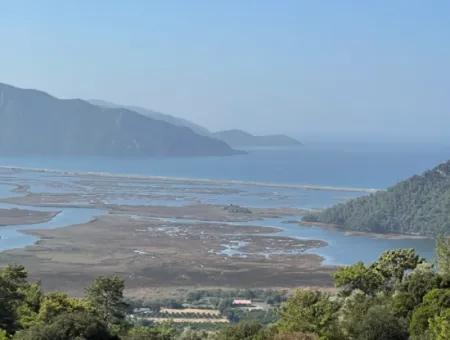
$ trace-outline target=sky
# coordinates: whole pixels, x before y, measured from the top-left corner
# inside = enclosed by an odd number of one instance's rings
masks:
[[[122,104],[137,105],[189,119],[214,130],[241,128],[254,133],[286,133],[307,141],[353,141],[450,142],[450,1],[385,1],[217,0],[113,1],[14,0],[0,2],[0,81],[20,87],[40,89],[62,98],[101,99]]]

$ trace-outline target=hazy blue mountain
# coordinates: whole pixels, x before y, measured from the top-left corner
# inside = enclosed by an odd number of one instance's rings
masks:
[[[272,135],[256,136],[241,130],[234,129],[232,130],[220,131],[212,134],[213,136],[225,142],[229,145],[233,147],[263,147],[286,146],[298,146],[302,144],[299,141],[295,139],[285,135]]]
[[[190,129],[147,117],[133,111],[121,108],[110,108],[100,107],[79,99],[61,100],[37,90],[21,89],[0,83],[0,154],[25,155],[60,155],[64,156],[75,155],[106,156],[194,156],[231,155],[237,152],[221,141],[197,134]]]
[[[179,126],[187,127],[199,134],[221,140],[229,145],[233,147],[259,147],[294,146],[302,145],[301,143],[293,138],[285,135],[274,135],[256,136],[241,130],[237,129],[215,132],[210,132],[207,128],[185,119],[162,113],[136,106],[114,104],[103,100],[92,99],[88,102],[99,106],[113,108],[123,108],[131,110],[152,118],[160,120]]]
[[[174,125],[186,127],[201,135],[210,136],[211,134],[209,130],[203,127],[188,120],[170,115],[158,112],[148,109],[136,106],[124,105],[115,104],[110,102],[105,101],[96,99],[92,99],[88,101],[92,104],[104,107],[113,108],[123,108],[128,109],[134,111],[151,118],[164,121]]]
[[[401,233],[431,235],[450,234],[450,160],[421,175],[416,175],[389,188],[385,191],[380,191],[370,195],[354,199],[327,209],[317,214],[312,214],[304,217],[304,220],[332,224],[351,230],[385,233]]]

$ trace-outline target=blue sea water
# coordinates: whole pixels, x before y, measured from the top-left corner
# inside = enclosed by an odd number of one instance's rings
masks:
[[[10,166],[87,172],[87,171],[138,175],[257,182],[281,184],[295,184],[353,188],[385,188],[403,179],[431,168],[450,158],[450,147],[443,145],[381,145],[352,145],[310,145],[298,148],[248,150],[248,154],[229,157],[142,159],[82,158],[77,159],[29,157],[0,157],[0,166]],[[326,264],[347,264],[361,260],[367,262],[372,261],[384,250],[396,247],[413,247],[423,256],[431,259],[433,255],[433,240],[391,240],[349,235],[339,231],[316,227],[299,226],[285,223],[281,220],[256,223],[275,225],[283,230],[281,235],[298,238],[326,240],[328,246],[311,250],[311,252],[323,256]],[[230,189],[239,189],[237,194],[220,195],[211,193],[193,195],[205,203],[227,204],[232,203],[253,207],[285,206],[303,208],[322,208],[362,194],[362,192],[336,191],[321,191],[276,187],[269,190],[260,186],[253,186],[251,195],[239,194],[240,186],[245,186],[247,191],[250,185],[238,182],[226,187]],[[48,227],[58,227],[72,222],[91,218],[92,210],[70,210],[59,216]],[[19,231],[25,226],[6,228],[3,233],[10,232],[14,234],[4,235],[2,249],[8,249],[8,239],[15,239],[13,247],[23,246],[35,242],[32,237],[23,235]],[[59,192],[59,188],[41,184],[35,173],[24,174],[29,177],[31,192]],[[11,187],[3,183],[0,187],[0,198],[18,194],[11,192]],[[168,183],[161,194],[170,194],[170,190],[181,190],[177,185]],[[181,188],[186,191],[187,201],[194,200],[188,194],[189,188]],[[41,173],[37,176],[55,176],[48,173]],[[118,202],[127,204],[122,197]],[[173,201],[174,206],[183,202]],[[139,198],[125,199],[131,202]]]
[[[348,144],[324,145],[316,144],[293,148],[258,149],[248,150],[248,154],[225,157],[183,158],[116,159],[108,158],[84,158],[0,157],[0,165],[43,168],[77,171],[91,171],[158,176],[236,180],[278,183],[305,184],[351,187],[384,188],[410,176],[425,171],[450,158],[450,146],[423,144]]]

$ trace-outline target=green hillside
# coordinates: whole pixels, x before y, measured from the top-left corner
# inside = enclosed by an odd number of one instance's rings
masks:
[[[316,214],[305,216],[304,220],[338,225],[346,229],[384,233],[399,233],[429,235],[431,236],[450,232],[450,160],[421,175],[414,176],[391,187],[386,190],[352,200],[335,206]]]

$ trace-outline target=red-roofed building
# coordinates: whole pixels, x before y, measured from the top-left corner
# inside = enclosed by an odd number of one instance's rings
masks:
[[[252,301],[251,300],[241,299],[235,299],[232,304],[235,306],[248,306],[252,305]]]

